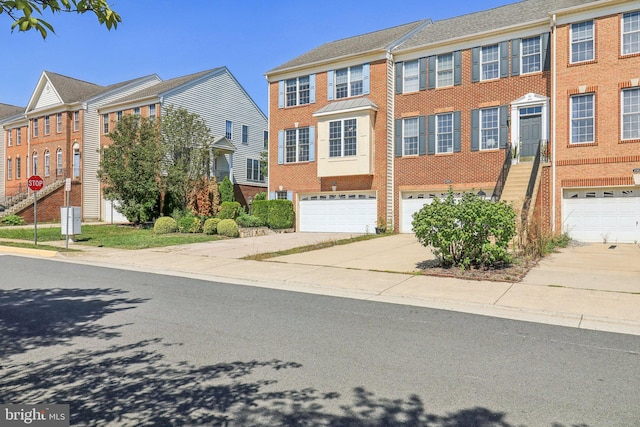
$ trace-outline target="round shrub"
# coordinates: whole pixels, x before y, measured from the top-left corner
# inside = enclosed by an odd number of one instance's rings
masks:
[[[259,227],[264,226],[265,223],[259,218],[255,216],[243,213],[239,215],[236,221],[239,227]]]
[[[156,220],[154,227],[154,234],[164,234],[176,232],[177,228],[177,222],[171,217],[161,217]]]
[[[230,219],[222,219],[218,224],[217,231],[219,235],[230,237],[238,237],[239,235],[238,225],[234,220]]]
[[[23,218],[17,215],[13,214],[0,219],[0,223],[4,225],[16,226],[17,225],[23,225],[25,222]]]
[[[180,219],[178,226],[178,230],[182,233],[201,233],[203,230],[202,225],[202,221],[199,217],[191,216],[185,216]]]
[[[203,232],[206,234],[210,235],[217,234],[217,227],[221,219],[217,218],[208,218],[204,223],[203,228]]]
[[[267,193],[265,192],[260,192],[256,194],[254,198],[254,201],[267,200]]]
[[[218,214],[218,218],[223,219],[235,219],[242,211],[243,213],[242,207],[239,202],[222,202],[220,206],[220,210]]]

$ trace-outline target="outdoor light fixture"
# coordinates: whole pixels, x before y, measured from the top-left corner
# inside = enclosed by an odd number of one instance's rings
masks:
[[[337,182],[332,182],[332,191],[334,191],[335,192],[337,188]]]
[[[481,199],[485,199],[486,198],[486,194],[481,188],[480,190],[477,194],[477,196],[481,198]]]

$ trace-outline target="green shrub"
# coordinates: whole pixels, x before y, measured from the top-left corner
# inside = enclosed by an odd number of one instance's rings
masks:
[[[176,232],[177,228],[177,222],[171,217],[160,217],[155,221],[154,228],[154,234],[163,234],[172,233]]]
[[[194,216],[190,214],[182,217],[178,223],[178,230],[182,233],[200,233],[203,231],[202,224],[202,220],[198,217]]]
[[[254,198],[254,201],[260,201],[267,200],[267,193],[265,192],[260,192],[256,194]]]
[[[432,250],[443,266],[454,266],[464,268],[475,266],[498,266],[512,262],[508,247],[516,232],[515,213],[512,207],[504,202],[494,202],[482,199],[472,193],[465,193],[460,201],[456,202],[451,191],[444,200],[436,199],[414,214],[412,225],[417,238],[425,246],[432,246]]]
[[[228,177],[224,177],[223,181],[219,185],[220,202],[234,202],[235,198],[234,197],[233,185]]]
[[[217,218],[208,218],[204,223],[203,228],[203,232],[208,235],[217,234],[217,227],[221,219]]]
[[[219,235],[230,237],[239,237],[239,231],[237,223],[232,219],[222,219],[218,224],[217,231]]]
[[[23,218],[17,215],[13,214],[4,217],[0,219],[0,223],[4,225],[14,226],[19,225],[23,225],[25,222]]]
[[[293,203],[289,200],[269,200],[267,224],[271,229],[280,229],[291,228],[293,225],[294,216]]]
[[[259,218],[264,224],[268,224],[268,217],[269,201],[265,200],[255,200],[252,205],[251,212],[252,215]]]
[[[243,209],[239,202],[221,202],[220,210],[218,214],[218,218],[223,219],[235,219],[239,216]]]
[[[239,227],[260,227],[265,225],[264,221],[257,217],[253,215],[249,215],[245,213],[241,213],[236,220]]]

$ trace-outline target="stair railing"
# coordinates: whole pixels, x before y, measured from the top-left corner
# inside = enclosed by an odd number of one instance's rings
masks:
[[[510,143],[505,151],[505,158],[502,166],[501,171],[496,183],[491,200],[495,202],[500,201],[501,197],[507,178],[512,163],[512,159],[513,153],[511,144]]]
[[[541,139],[537,145],[536,155],[534,160],[532,169],[524,201],[521,213],[521,220],[525,223],[528,217],[528,210],[529,210],[538,173],[540,163],[541,159],[541,147],[546,146]]]

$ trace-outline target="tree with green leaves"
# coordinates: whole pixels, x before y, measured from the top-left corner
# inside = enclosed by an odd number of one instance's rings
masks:
[[[161,164],[162,176],[161,181],[162,191],[166,193],[173,206],[168,206],[171,210],[175,208],[186,210],[189,203],[189,195],[192,191],[196,182],[211,175],[211,165],[215,155],[213,148],[214,138],[202,117],[183,108],[175,108],[171,106],[163,110],[160,130],[161,136],[162,160]]]
[[[11,30],[17,29],[24,32],[32,30],[40,32],[42,38],[46,38],[49,31],[55,33],[53,26],[41,17],[46,11],[52,14],[61,13],[71,13],[84,14],[88,12],[93,13],[97,18],[99,23],[108,29],[115,28],[121,21],[120,15],[109,6],[107,0],[2,0],[0,3],[0,15],[4,14],[10,18],[13,22]]]
[[[124,115],[118,122],[114,130],[108,135],[112,141],[111,145],[104,148],[98,176],[104,185],[103,193],[106,199],[120,202],[116,209],[131,222],[136,224],[149,221],[158,216],[158,202],[160,194],[158,181],[160,174],[160,163],[162,155],[159,131],[156,123],[147,118],[131,115]]]

